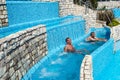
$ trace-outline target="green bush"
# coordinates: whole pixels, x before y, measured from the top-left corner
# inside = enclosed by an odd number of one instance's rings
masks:
[[[111,23],[108,24],[108,26],[113,27],[119,25],[120,25],[120,23],[115,19],[113,19]]]

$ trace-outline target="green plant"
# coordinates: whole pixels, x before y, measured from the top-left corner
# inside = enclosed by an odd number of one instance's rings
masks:
[[[111,23],[110,23],[107,25],[111,27],[115,26],[120,25],[120,23],[115,19],[113,19]]]

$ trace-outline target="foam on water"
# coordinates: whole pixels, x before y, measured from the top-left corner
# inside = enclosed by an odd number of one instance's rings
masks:
[[[61,64],[62,62],[61,58],[59,58],[56,60],[51,62],[51,64]]]
[[[48,72],[46,68],[43,68],[40,73],[39,75],[41,76],[38,78],[41,78],[53,76],[58,76],[59,74],[55,72]]]
[[[59,55],[60,56],[67,55],[68,53],[63,51],[63,49]]]

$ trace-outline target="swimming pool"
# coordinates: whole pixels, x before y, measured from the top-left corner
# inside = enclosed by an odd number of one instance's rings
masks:
[[[113,48],[108,47],[110,48],[108,49],[106,48],[104,49],[108,50],[105,54],[104,52],[103,55],[101,53],[101,57],[99,56],[101,58],[99,60],[101,60],[102,58],[102,61],[98,61],[99,63],[96,64],[100,64],[102,65],[99,65],[97,66],[98,70],[96,68],[97,72],[95,72],[96,74],[94,78],[96,80],[102,80],[100,79],[109,80],[120,80],[120,71],[119,70],[120,66],[120,62],[119,64],[120,60],[120,47],[119,46],[120,42],[119,41],[115,43],[117,44],[116,47],[116,51],[112,52],[111,53],[109,49],[112,49]],[[102,64],[101,63],[103,60],[105,63],[108,63],[106,64]],[[106,59],[104,59],[102,57],[106,57]],[[99,70],[100,70],[102,71],[100,73]],[[99,72],[99,76],[97,73]],[[102,66],[104,65],[104,68]],[[98,59],[95,60],[97,61]],[[103,70],[102,70],[100,69],[104,69]]]
[[[54,53],[54,55],[48,57],[48,59],[36,69],[36,71],[32,74],[28,80],[31,80],[29,79],[34,80],[34,79],[37,80],[79,80],[80,76],[79,73],[80,75],[80,70],[79,72],[81,65],[81,63],[84,57],[85,56],[80,54],[74,53],[68,53],[57,51],[59,52]],[[94,45],[96,44],[93,45],[91,42],[91,44],[87,43],[88,44],[81,42],[81,46],[80,49],[85,46],[89,46],[92,45],[90,46],[95,46],[94,49],[95,49],[99,47],[102,44],[98,44]],[[92,47],[90,53],[93,49],[93,48]],[[80,46],[76,47],[79,48],[79,47]],[[52,53],[47,53],[50,54]]]
[[[36,68],[34,73],[32,74],[28,74],[26,78],[25,76],[22,80],[35,80],[33,79],[38,80],[79,80],[80,76],[79,73],[80,75],[80,69],[82,61],[84,57],[85,56],[77,53],[67,53],[63,52],[63,49],[62,49],[58,51],[49,56],[50,55],[46,56],[49,57],[43,62],[40,61],[41,64],[40,64],[38,68]],[[76,44],[75,47],[77,49],[81,49],[85,48],[90,51],[90,53],[103,44],[105,42],[91,43],[83,42],[79,42],[79,44]],[[92,48],[88,46],[93,46]],[[82,53],[85,54],[89,54],[87,53]],[[52,53],[47,53],[50,54]]]
[[[87,52],[83,52],[84,55],[76,53],[67,53],[63,52],[63,46],[58,49],[53,51],[53,49],[51,52],[51,48],[48,52],[48,55],[47,55],[41,60],[36,64],[36,67],[35,64],[21,80],[35,80],[33,79],[38,80],[79,80],[80,78],[80,69],[82,61],[85,55],[85,54],[89,54],[90,52],[90,54],[95,50],[104,44],[106,42],[87,42],[86,43],[85,38],[88,38],[86,37],[90,35],[88,34],[85,35],[81,37],[83,38],[79,38],[76,42],[76,40],[74,41],[73,39],[73,43],[76,49],[85,49],[89,51],[89,53]],[[101,28],[97,29],[94,28],[90,30],[93,31],[97,34],[98,38],[99,37],[107,38],[106,35],[107,32],[105,28]],[[56,34],[52,35],[55,36],[55,35]],[[48,46],[50,46],[49,44]],[[101,34],[98,34],[99,33]],[[54,45],[55,47],[55,44]],[[93,47],[90,47],[91,46]]]
[[[91,31],[95,31],[97,35],[97,37],[104,38],[108,39],[108,40],[105,44],[105,42],[95,42],[89,43],[85,41],[86,37],[90,36],[89,35],[89,33],[85,35],[85,20],[80,16],[72,16],[72,15],[64,17],[59,17],[58,14],[57,9],[55,16],[52,13],[54,13],[55,11],[52,12],[51,14],[52,14],[52,18],[50,19],[51,16],[41,16],[41,19],[44,19],[44,17],[49,18],[45,20],[39,20],[37,16],[39,16],[35,11],[34,15],[35,13],[36,15],[29,18],[29,16],[27,19],[21,18],[23,19],[19,20],[20,16],[17,16],[18,15],[22,15],[18,13],[20,12],[16,13],[16,18],[11,15],[7,17],[9,17],[10,21],[12,21],[8,27],[2,28],[0,30],[0,38],[3,38],[9,35],[28,28],[35,26],[39,24],[45,24],[47,29],[47,34],[48,54],[41,60],[29,70],[27,74],[23,76],[24,77],[20,80],[56,80],[79,80],[80,76],[80,69],[81,63],[85,55],[83,55],[75,53],[67,53],[63,52],[63,49],[65,45],[65,41],[64,41],[66,37],[70,37],[73,41],[73,45],[74,45],[76,49],[87,49],[91,54],[94,58],[93,60],[94,62],[94,72],[95,70],[94,75],[95,80],[98,80],[102,78],[101,76],[105,75],[107,73],[105,72],[110,72],[110,69],[117,66],[112,66],[110,65],[113,65],[108,62],[111,62],[112,56],[110,55],[109,54],[109,49],[111,54],[112,52],[113,47],[111,45],[113,44],[113,40],[109,39],[110,37],[110,31],[106,28],[100,28],[98,29],[92,28]],[[106,75],[106,78],[102,77],[105,79],[111,78],[109,76],[113,74],[118,74],[118,75],[112,75],[114,76],[110,79],[115,79],[113,78],[118,77],[119,73],[120,72],[116,72],[118,68],[114,69],[114,72],[109,75]],[[119,59],[117,58],[113,63],[115,63],[115,65],[118,65]],[[6,2],[10,4],[9,6],[14,3],[21,4],[19,3],[23,3],[23,2],[16,2],[10,3],[12,2]],[[17,10],[17,8],[21,8],[20,10],[24,9],[22,8],[20,4],[16,9],[13,10],[13,12]],[[99,63],[103,63],[102,62],[108,63],[106,67],[105,64],[99,64],[102,66],[98,66]],[[10,9],[11,9],[15,6],[12,6],[12,7],[7,10],[9,10],[8,14],[10,14]],[[33,5],[31,6],[34,6],[32,2],[28,2],[29,3]],[[99,70],[98,72],[96,71],[97,69],[101,70],[101,73]],[[58,2],[54,5],[58,6]],[[111,47],[106,47],[106,44],[108,45]],[[102,45],[102,48],[99,52],[98,48],[99,50],[101,47]],[[27,16],[24,16],[29,14],[27,14],[26,14],[22,16],[25,17]],[[110,66],[112,67],[108,68],[108,64]],[[87,53],[82,52],[85,54],[88,54],[88,51]],[[33,8],[32,9],[34,10],[31,11],[37,10]],[[32,14],[28,10],[28,13]],[[108,59],[111,61],[109,61],[105,60]],[[36,5],[39,3],[35,3]],[[116,78],[116,80],[118,79],[120,78]],[[24,3],[25,5],[27,2]],[[119,50],[118,52],[115,53],[119,53]],[[95,75],[100,74],[97,76]],[[25,12],[21,13],[24,14],[24,13]],[[107,52],[107,54],[104,53]],[[108,56],[108,58],[105,57]],[[101,69],[102,67],[103,69],[103,70]],[[41,14],[42,15],[45,13]],[[21,24],[16,24],[19,23]],[[16,19],[16,23],[15,21]],[[30,19],[30,23],[29,21]],[[98,50],[98,54],[97,52]],[[99,53],[100,51],[100,55]],[[97,62],[97,66],[96,64]]]
[[[115,19],[116,18],[120,18],[120,8],[113,8],[112,10],[114,14]]]

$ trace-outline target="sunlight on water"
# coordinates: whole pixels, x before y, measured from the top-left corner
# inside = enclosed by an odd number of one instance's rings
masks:
[[[61,58],[59,58],[56,60],[51,62],[51,64],[61,64],[62,62]]]
[[[78,46],[85,45],[87,46],[91,43],[86,43],[88,42],[84,43],[86,42],[82,42],[78,43]]]
[[[38,78],[41,78],[53,76],[58,76],[59,74],[55,72],[48,72],[46,68],[43,68],[40,73],[40,77]]]
[[[67,52],[63,52],[59,54],[59,56],[63,56],[69,54]]]

